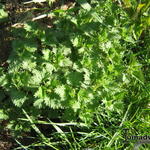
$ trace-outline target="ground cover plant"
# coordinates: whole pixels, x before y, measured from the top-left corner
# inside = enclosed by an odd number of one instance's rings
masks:
[[[150,33],[149,29],[150,23],[149,9],[150,3],[148,0],[139,1],[135,0],[100,0],[53,1],[49,0],[19,1],[12,2],[8,1],[0,1],[0,18],[1,36],[6,31],[7,35],[1,38],[0,52],[5,56],[0,58],[0,116],[1,128],[0,146],[6,145],[7,149],[20,149],[29,150],[38,149],[42,150],[47,149],[85,150],[90,149],[99,150],[104,149],[113,150],[130,149],[137,148],[132,141],[124,142],[124,129],[129,127],[131,135],[150,135],[150,115],[149,111],[150,107],[150,51]],[[149,144],[144,143],[139,148],[144,150],[150,148]],[[9,43],[9,47],[4,45]],[[4,136],[7,137],[4,141]]]

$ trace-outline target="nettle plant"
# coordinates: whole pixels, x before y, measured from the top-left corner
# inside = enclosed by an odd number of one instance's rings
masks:
[[[13,50],[8,61],[9,67],[6,69],[1,69],[1,73],[0,82],[3,92],[8,95],[11,101],[9,101],[19,113],[15,112],[18,117],[23,113],[20,113],[23,107],[31,116],[39,117],[44,114],[44,117],[52,117],[60,109],[59,117],[63,120],[68,121],[82,121],[89,125],[92,123],[94,115],[98,107],[101,106],[102,112],[106,112],[112,120],[116,116],[112,115],[115,112],[119,123],[123,115],[125,106],[124,100],[129,96],[131,83],[136,80],[137,85],[140,84],[144,84],[144,75],[142,74],[141,67],[136,57],[128,47],[128,46],[136,43],[132,33],[132,29],[128,25],[129,17],[121,8],[114,3],[107,1],[108,2],[94,3],[92,5],[97,7],[90,10],[80,9],[79,8],[66,11],[58,10],[52,12],[53,20],[52,28],[49,28],[37,22],[28,22],[21,28],[13,29],[15,39],[12,44]],[[101,14],[99,19],[96,14]],[[11,112],[12,108],[7,110]]]

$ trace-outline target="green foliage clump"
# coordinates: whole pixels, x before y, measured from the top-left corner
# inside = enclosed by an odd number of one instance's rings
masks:
[[[147,31],[149,24],[146,26],[142,24],[145,28],[140,28],[145,17],[141,17],[141,22],[133,22],[133,17],[115,3],[109,0],[104,2],[92,0],[90,6],[85,0],[85,3],[80,3],[82,8],[73,9],[66,11],[56,10],[50,13],[53,17],[53,27],[49,28],[37,22],[29,22],[25,23],[23,28],[13,29],[15,39],[12,44],[13,50],[8,61],[9,66],[6,70],[1,69],[0,85],[4,93],[4,97],[9,96],[8,101],[3,103],[8,107],[7,113],[13,111],[17,117],[23,117],[22,109],[25,109],[32,117],[36,119],[41,116],[52,118],[54,117],[52,111],[56,112],[57,118],[71,122],[75,121],[84,122],[87,126],[91,126],[95,121],[97,115],[99,119],[98,122],[101,126],[112,125],[111,134],[113,134],[113,129],[120,126],[128,105],[132,104],[129,116],[127,117],[132,118],[137,109],[146,108],[149,101],[150,94],[148,90],[150,86],[149,79],[150,72],[148,70],[150,63],[148,37]],[[146,2],[144,6],[138,5],[141,9],[146,7]],[[144,16],[149,8],[145,8]],[[144,33],[145,38],[141,39]],[[141,45],[144,40],[144,47]]]

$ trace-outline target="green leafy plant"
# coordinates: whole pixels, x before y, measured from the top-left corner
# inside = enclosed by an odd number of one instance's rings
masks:
[[[0,2],[0,23],[5,22],[7,20],[8,14],[4,9],[4,7]]]
[[[70,122],[76,122],[78,125],[83,123],[85,132],[80,132],[74,133],[71,127],[68,136],[60,127],[55,124],[52,125],[56,130],[60,140],[71,149],[78,149],[87,148],[86,146],[89,141],[96,140],[101,144],[94,145],[90,142],[92,148],[103,149],[114,147],[116,149],[126,147],[121,143],[123,139],[121,134],[122,128],[131,125],[136,128],[135,120],[141,115],[140,111],[148,107],[150,94],[148,89],[150,88],[149,77],[150,73],[148,69],[150,63],[148,50],[150,46],[148,40],[149,34],[146,32],[143,38],[141,34],[148,30],[149,22],[144,26],[145,19],[144,15],[147,15],[149,11],[149,1],[142,4],[138,4],[134,0],[133,4],[129,1],[121,1],[125,4],[125,9],[116,3],[110,0],[105,1],[99,1],[93,0],[89,3],[86,1],[77,0],[76,9],[72,8],[65,11],[59,9],[51,11],[49,14],[53,19],[52,27],[44,26],[39,22],[25,22],[22,28],[13,28],[14,39],[12,45],[13,50],[8,60],[9,68],[1,68],[0,86],[4,96],[8,96],[7,102],[3,102],[7,109],[5,109],[7,115],[11,121],[10,126],[11,130],[19,130],[23,132],[23,128],[28,121],[27,127],[29,130],[34,129],[41,139],[41,143],[52,148],[57,149],[61,144],[50,142],[38,128],[35,124],[42,118],[49,120],[56,118],[59,123]],[[14,117],[21,118],[28,118],[18,122],[9,116],[11,110]],[[136,17],[131,15],[129,11],[133,11],[139,14]],[[20,128],[15,129],[15,121],[20,126]],[[146,113],[143,113],[144,119],[148,121]],[[2,112],[3,119],[7,117],[4,114],[3,107]],[[141,120],[137,123],[144,124]],[[141,42],[144,41],[144,48]],[[72,140],[76,143],[72,145]],[[51,134],[55,140],[58,140]],[[75,135],[79,136],[78,140]],[[68,137],[72,137],[70,141]],[[142,58],[144,54],[145,58]]]

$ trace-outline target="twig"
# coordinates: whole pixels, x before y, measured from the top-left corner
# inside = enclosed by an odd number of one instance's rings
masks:
[[[51,19],[52,15],[48,14],[43,14],[41,15],[40,15],[36,17],[30,19],[31,21],[35,21],[41,19],[48,17],[50,17]],[[12,25],[12,27],[19,27],[17,26],[22,27],[23,27],[25,23],[25,21],[23,22],[19,22]]]
[[[24,4],[37,3],[47,2],[45,1],[47,0],[32,0],[30,1],[22,3]]]
[[[32,18],[32,22],[33,21],[37,20],[42,19],[49,16],[48,14],[45,14]]]

